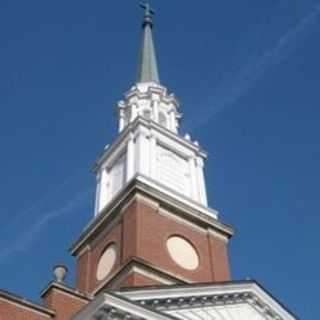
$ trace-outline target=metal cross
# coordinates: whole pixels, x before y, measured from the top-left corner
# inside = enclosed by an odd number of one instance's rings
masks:
[[[140,7],[144,9],[145,11],[145,16],[150,17],[155,14],[154,10],[153,10],[148,2],[144,3],[140,3]]]

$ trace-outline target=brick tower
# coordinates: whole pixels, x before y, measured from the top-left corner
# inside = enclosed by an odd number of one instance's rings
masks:
[[[44,303],[36,303],[0,289],[0,320],[173,320],[294,320],[298,318],[253,280],[235,281],[230,280],[227,246],[233,232],[232,228],[221,221],[217,211],[208,207],[204,174],[205,152],[189,135],[181,136],[178,131],[181,118],[179,102],[160,81],[153,38],[153,12],[148,4],[141,6],[145,9],[142,27],[142,43],[137,80],[118,105],[118,122],[119,134],[113,143],[105,148],[93,167],[97,182],[95,210],[92,220],[69,250],[76,259],[77,280],[74,288],[64,282],[67,271],[65,266],[59,265],[54,268],[55,279],[48,284],[41,294]]]
[[[225,281],[230,279],[227,250],[227,243],[233,232],[231,228],[221,222],[216,211],[208,207],[204,174],[205,151],[187,135],[183,137],[179,135],[179,124],[181,117],[179,102],[160,82],[153,36],[153,11],[146,4],[142,28],[142,43],[137,80],[118,105],[118,121],[119,135],[111,145],[106,147],[94,166],[97,182],[95,217],[72,247],[71,252],[77,259],[77,286],[79,290],[95,294],[106,288],[116,288],[150,285]]]

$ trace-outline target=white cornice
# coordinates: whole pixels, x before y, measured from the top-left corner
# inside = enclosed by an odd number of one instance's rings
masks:
[[[133,263],[132,262],[132,266],[130,266],[127,271],[126,265],[117,276],[117,278],[112,280],[112,286],[115,287],[119,287],[119,283],[120,285],[128,276],[134,274],[132,273],[136,273],[152,280],[156,281],[161,284],[164,285],[172,285],[177,283],[173,281],[168,279],[168,277],[161,276],[155,272],[151,272],[140,266]],[[109,278],[104,284],[99,286],[93,293],[95,294],[98,292],[110,282]]]
[[[289,312],[277,301],[273,297],[254,282],[229,282],[231,283],[201,285],[199,284],[184,286],[138,290],[118,292],[128,299],[142,303],[144,305],[152,305],[162,311],[168,308],[172,310],[181,308],[182,303],[186,307],[217,305],[235,303],[248,303],[260,312],[268,316],[267,319],[284,320],[296,320],[296,318]]]
[[[172,317],[143,307],[126,300],[110,293],[102,293],[96,298],[86,307],[79,312],[72,320],[86,320],[119,319],[131,319],[136,320],[140,319],[161,320],[165,320],[172,319]]]
[[[110,288],[115,287],[119,283],[126,277],[133,272],[138,270],[140,274],[146,275],[150,278],[151,274],[153,279],[158,281],[164,285],[174,284],[189,283],[191,281],[179,275],[174,274],[168,270],[160,268],[157,266],[153,265],[148,262],[138,258],[133,258],[127,261],[122,267],[116,270],[102,282],[99,285],[91,294],[96,295],[107,287]]]
[[[147,120],[139,116],[124,129],[116,139],[112,145],[105,149],[101,156],[97,159],[93,167],[93,171],[96,172],[103,163],[112,155],[113,155],[118,148],[122,149],[121,146],[125,144],[125,142],[129,139],[130,133],[134,132],[140,126],[148,130],[154,130],[173,140],[177,142],[191,151],[196,153],[199,156],[205,159],[207,156],[206,152],[202,150],[199,146],[187,140],[165,128],[161,126],[155,122],[151,120]]]
[[[180,208],[182,204],[183,205],[191,209],[190,215],[196,213],[205,215],[213,219],[217,220],[219,215],[218,211],[208,207],[206,207],[199,203],[189,198],[164,185],[159,182],[148,177],[142,175],[138,175],[135,179],[140,182],[147,186],[151,187],[159,192],[159,196],[164,196],[166,201],[168,200],[166,197],[170,197],[171,199],[179,202]]]
[[[232,310],[233,306],[246,305],[253,310],[249,313],[249,317],[243,314],[238,314],[236,319],[242,319],[247,320],[251,319],[286,320],[296,320],[297,318],[287,310],[271,296],[258,285],[254,282],[232,282],[220,284],[204,285],[199,284],[177,287],[168,286],[159,288],[149,288],[126,291],[121,291],[101,293],[94,300],[75,316],[74,320],[95,320],[118,319],[156,319],[163,320],[174,319],[175,311],[179,314],[182,310],[187,311],[193,314],[193,310],[205,310],[217,308],[217,309]],[[218,317],[218,319],[234,319],[231,315],[227,317]],[[208,315],[206,317],[198,319],[207,319]]]
[[[144,84],[145,90],[141,91],[141,85],[137,85],[132,87],[124,96],[126,101],[127,101],[135,97],[142,99],[144,98],[151,99],[154,94],[161,96],[161,99],[166,103],[172,103],[177,109],[180,106],[178,101],[176,97],[173,93],[168,94],[168,90],[166,87],[153,83],[149,83],[151,84]]]
[[[84,230],[79,239],[74,243],[70,249],[71,252],[74,256],[85,243],[101,226],[111,216],[116,212],[120,214],[122,207],[138,193],[142,193],[142,195],[147,195],[165,207],[169,207],[173,213],[180,215],[185,218],[212,228],[224,234],[228,237],[233,236],[233,229],[229,226],[222,223],[214,217],[218,214],[215,210],[205,207],[174,192],[171,192],[166,188],[154,185],[158,183],[140,175],[133,178],[122,190],[101,212]]]
[[[86,301],[87,302],[92,300],[92,296],[90,296],[73,288],[71,288],[62,283],[55,282],[51,282],[41,293],[41,297],[45,298],[44,297],[52,290],[55,290],[67,295],[73,298],[76,298],[82,301]]]

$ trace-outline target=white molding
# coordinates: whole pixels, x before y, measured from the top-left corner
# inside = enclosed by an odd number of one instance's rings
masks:
[[[143,203],[148,206],[152,208],[157,212],[159,211],[160,206],[159,202],[148,198],[140,194],[137,194],[135,197],[138,201]]]
[[[225,236],[211,228],[207,228],[207,232],[210,234],[215,238],[217,238],[225,242],[226,243],[230,242],[229,241],[228,237]]]
[[[223,233],[230,237],[233,235],[233,228],[222,223],[211,213],[218,213],[214,210],[189,201],[180,200],[179,196],[172,196],[164,191],[168,190],[158,187],[154,188],[155,182],[149,183],[152,180],[138,176],[134,176],[111,202],[107,204],[91,223],[85,228],[80,237],[71,247],[70,250],[72,255],[78,255],[78,251],[86,241],[105,221],[111,215],[118,210],[120,211],[127,201],[130,201],[134,195],[141,194],[149,196],[161,205],[165,204],[167,206],[171,207],[173,211],[178,215],[184,216],[196,221],[195,223],[203,224],[208,227],[219,230]]]
[[[164,285],[172,285],[176,283],[174,282],[169,280],[164,277],[158,276],[153,273],[144,270],[138,266],[133,265],[129,270],[128,272],[121,275],[112,283],[112,286],[116,286],[120,283],[130,275],[134,274],[132,273],[137,273],[144,276],[148,278],[159,282],[163,284]],[[101,289],[100,287],[97,291],[96,289],[95,292],[99,292]]]
[[[168,218],[180,224],[182,224],[192,229],[197,232],[202,234],[206,234],[207,232],[207,228],[203,227],[201,227],[189,221],[184,218],[177,215],[165,209],[160,206],[159,213],[159,214]]]
[[[155,274],[142,269],[143,268],[137,267],[139,266],[134,266],[131,271],[131,273],[133,273],[135,272],[139,274],[149,278],[150,279],[158,281],[166,285],[171,285],[175,284],[175,282],[165,279],[165,277],[161,277],[156,275]]]
[[[128,272],[132,272],[132,268],[139,268],[139,270],[143,270],[149,274],[148,271],[143,269],[143,267],[146,269],[151,269],[155,272],[160,273],[167,276],[167,278],[171,278],[177,280],[172,282],[169,284],[184,283],[193,283],[190,280],[183,277],[179,274],[175,274],[166,269],[155,266],[145,261],[138,261],[140,260],[132,257],[132,260],[128,260],[121,266],[115,270],[95,288],[92,292],[93,295],[95,295],[99,292],[105,287],[108,286],[112,287],[121,281],[117,279],[123,280],[128,274]],[[167,282],[171,281],[164,278],[166,277],[162,277],[158,276]],[[162,283],[167,285],[170,283]],[[132,266],[129,265],[132,264]]]
[[[87,306],[74,316],[73,320],[87,320],[110,319],[125,319],[127,315],[132,319],[139,319],[162,320],[168,320],[169,316],[147,309],[138,305],[133,304],[119,297],[106,293],[102,293]]]
[[[74,291],[68,292],[66,291],[67,289],[63,287],[60,288],[60,287],[56,285],[57,286],[55,289],[55,286],[52,290],[63,294],[67,296],[72,298],[73,299],[77,299],[83,302],[87,302],[91,300],[89,297],[82,297],[78,296],[82,293]]]
[[[185,319],[189,314],[193,320],[195,315],[203,314],[198,319],[208,319],[212,314],[216,315],[215,319],[233,319],[236,311],[237,319],[247,320],[251,319],[280,320],[296,320],[295,316],[288,311],[258,285],[253,282],[239,283],[230,283],[206,285],[197,284],[179,287],[165,286],[158,288],[117,291],[108,293],[101,293],[75,316],[74,320],[79,320],[134,319],[155,319],[164,320],[173,319],[176,317]]]
[[[163,288],[140,290],[133,290],[129,292],[118,292],[127,298],[134,301],[156,301],[163,300],[170,305],[170,310],[174,309],[173,301],[177,301],[182,298],[184,299],[188,298],[193,299],[204,297],[208,297],[221,296],[226,298],[226,299],[238,296],[236,295],[249,293],[253,295],[246,297],[248,298],[247,302],[259,309],[263,309],[266,313],[273,313],[272,317],[266,317],[266,319],[273,319],[296,320],[296,318],[285,309],[270,295],[254,282],[249,282],[245,283],[230,283],[207,285],[196,284],[187,287],[183,286],[174,288]],[[178,305],[176,308],[180,308]]]
[[[218,217],[218,213],[216,210],[206,207],[195,201],[186,197],[171,189],[157,181],[153,180],[148,177],[142,176],[143,175],[138,175],[137,177],[136,175],[136,180],[143,182],[143,183],[161,191],[162,193],[167,195],[191,208],[197,212],[204,214],[212,218],[217,219]]]
[[[172,186],[169,179],[174,179],[174,181],[181,181],[181,187],[175,186],[178,192],[185,197],[207,207],[207,202],[203,171],[203,163],[206,158],[206,155],[197,144],[181,137],[151,120],[147,120],[137,115],[135,120],[122,130],[112,145],[106,149],[96,162],[94,170],[98,177],[102,175],[102,179],[97,179],[97,199],[95,209],[95,217],[101,212],[107,203],[111,201],[116,195],[111,193],[107,186],[111,179],[105,176],[109,174],[110,169],[119,161],[123,154],[126,154],[126,173],[125,181],[128,182],[134,175],[139,174],[164,183],[169,190]],[[174,173],[179,171],[180,166],[176,164],[177,168],[173,170],[169,171],[164,182],[158,174],[162,163],[161,159],[157,161],[159,147],[163,147],[170,152],[180,158],[181,163],[184,161],[189,161],[189,167],[185,168],[188,179],[182,180],[175,177]],[[201,169],[196,165],[196,161],[201,164]],[[123,184],[120,188],[125,188]]]
[[[78,255],[78,259],[79,258],[85,253],[89,250],[90,250],[90,245],[89,244],[85,246],[79,251]]]
[[[102,163],[105,163],[106,159],[110,157],[110,154],[114,153],[114,149],[118,149],[118,147],[124,143],[125,144],[128,137],[128,132],[135,132],[138,126],[143,126],[148,129],[152,130],[155,132],[160,133],[168,138],[169,138],[193,152],[204,159],[208,158],[206,152],[202,150],[199,146],[168,130],[160,126],[156,123],[152,121],[147,121],[141,117],[137,117],[134,121],[127,126],[118,136],[111,146],[105,150],[102,154],[97,160],[93,167],[93,171],[97,172],[100,167],[101,167]]]

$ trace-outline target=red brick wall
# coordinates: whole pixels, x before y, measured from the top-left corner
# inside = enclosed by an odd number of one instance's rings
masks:
[[[213,278],[217,281],[226,281],[230,280],[230,272],[228,252],[226,243],[222,240],[220,240],[212,235],[213,234],[208,234],[211,258],[213,274]]]
[[[54,320],[69,320],[86,305],[88,301],[72,295],[61,290],[54,288],[47,293],[44,298],[48,307],[56,312],[56,317],[55,315]]]
[[[0,299],[0,320],[47,320],[52,318],[48,315],[43,314],[34,310],[30,308],[25,307],[22,305],[8,301]]]
[[[90,259],[91,251],[89,248],[87,250],[78,257],[76,272],[77,280],[76,279],[77,284],[77,288],[82,292],[88,292],[89,288],[89,280],[90,270],[89,266],[91,263]]]
[[[206,232],[196,231],[193,228],[168,218],[168,217],[161,215],[152,208],[141,202],[140,201],[138,209],[139,221],[138,227],[139,231],[138,236],[138,246],[137,255],[143,259],[160,268],[178,276],[197,282],[208,282],[214,280],[213,277],[210,266],[209,249]],[[168,238],[174,235],[179,235],[189,240],[197,250],[200,258],[200,263],[199,268],[193,271],[189,271],[182,268],[172,260],[168,252],[166,244]]]
[[[135,257],[163,270],[164,272],[184,278],[192,282],[216,282],[225,281],[230,279],[226,242],[203,229],[202,231],[173,219],[159,213],[158,210],[142,201],[134,201],[126,210],[122,217],[115,226],[108,230],[107,226],[89,243],[90,249],[78,259],[78,288],[83,291],[87,292],[91,292],[96,289],[99,284],[96,278],[96,270],[99,259],[104,250],[111,242],[115,242],[119,249],[118,258],[113,271],[117,270],[128,262],[130,258]],[[200,264],[199,268],[193,271],[189,271],[182,268],[172,260],[167,250],[166,243],[167,239],[173,235],[179,235],[189,240],[197,250],[200,258]],[[127,279],[127,283],[132,283],[144,285],[147,280],[136,275]],[[148,278],[148,284],[154,284]]]
[[[90,243],[90,247],[78,258],[77,265],[77,287],[80,291],[89,293],[96,288],[99,282],[96,278],[96,272],[99,259],[102,254],[107,246],[112,243],[116,243],[118,249],[121,249],[122,239],[122,223],[119,223],[112,229],[108,232],[102,230],[101,234]],[[116,264],[114,269],[117,269],[120,265],[121,259],[121,255],[118,254]]]
[[[123,228],[122,230],[123,234],[122,259],[122,263],[124,263],[132,258],[137,256],[138,234],[140,231],[138,227],[138,218],[139,206],[137,202],[133,202],[127,209],[122,220]]]

